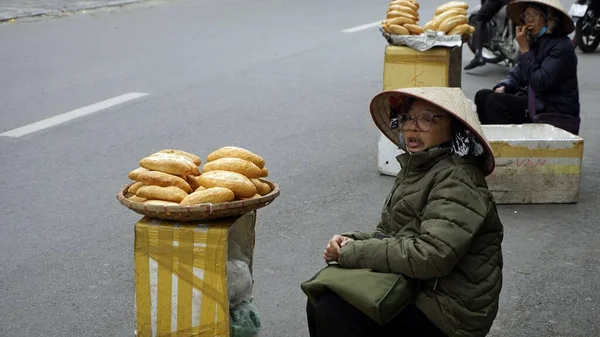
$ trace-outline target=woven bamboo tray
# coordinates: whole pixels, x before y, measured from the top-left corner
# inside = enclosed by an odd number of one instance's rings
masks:
[[[222,218],[240,215],[269,205],[280,193],[279,185],[272,181],[261,178],[260,180],[268,184],[271,188],[271,192],[259,198],[244,200],[219,203],[213,204],[209,203],[185,206],[168,205],[148,205],[129,200],[126,196],[129,188],[133,183],[127,185],[117,193],[117,200],[126,207],[139,214],[152,218],[165,220],[184,221],[196,221]]]

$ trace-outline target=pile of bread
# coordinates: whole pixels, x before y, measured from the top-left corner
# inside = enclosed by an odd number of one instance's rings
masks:
[[[419,17],[418,13],[419,5],[416,0],[395,0],[390,2],[386,16],[386,20],[382,21],[382,27],[387,33],[398,35],[419,35],[423,33],[424,29],[418,25]]]
[[[258,178],[268,177],[268,171],[265,167],[265,162],[262,157],[243,148],[231,146],[225,146],[209,154],[204,165],[200,168],[202,161],[199,157],[191,153],[180,150],[167,149],[156,152],[140,160],[139,167],[129,172],[128,177],[135,182],[128,188],[126,196],[129,200],[144,204],[171,205],[179,205],[183,206],[207,203],[217,203],[258,198],[271,192],[271,186]]]
[[[424,30],[431,30],[444,33],[447,35],[471,35],[475,31],[474,27],[469,25],[467,16],[468,6],[465,2],[459,1],[451,1],[441,5],[436,8],[433,19],[424,25]]]
[[[385,21],[381,21],[383,30],[390,34],[397,35],[422,35],[426,30],[440,32],[446,35],[470,35],[474,33],[475,28],[469,25],[467,16],[468,4],[462,1],[453,1],[447,2],[437,7],[433,19],[422,27],[418,25],[419,19],[419,5],[416,0],[394,0],[390,2]]]

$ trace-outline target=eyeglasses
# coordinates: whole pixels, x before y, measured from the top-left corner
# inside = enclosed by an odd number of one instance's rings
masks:
[[[534,12],[524,12],[521,16],[521,18],[524,22],[531,21],[538,19],[541,15],[542,14],[536,11],[532,11]]]
[[[431,129],[434,118],[438,118],[451,117],[448,115],[437,115],[430,112],[422,112],[415,117],[409,116],[411,115],[405,113],[399,115],[399,123],[403,131],[404,130],[408,130],[413,123],[416,123],[417,128],[421,131],[426,132],[430,131]]]

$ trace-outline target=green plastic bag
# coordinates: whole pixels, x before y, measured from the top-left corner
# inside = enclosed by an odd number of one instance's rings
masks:
[[[301,288],[313,305],[316,305],[321,295],[329,290],[335,293],[364,314],[379,324],[384,325],[400,313],[413,300],[417,293],[419,285],[418,281],[407,277],[401,274],[384,273],[376,272],[371,269],[345,269],[337,265],[329,265],[316,274],[313,278],[301,284]]]
[[[230,337],[257,337],[259,334],[261,325],[258,310],[251,302],[244,301],[230,310]]]

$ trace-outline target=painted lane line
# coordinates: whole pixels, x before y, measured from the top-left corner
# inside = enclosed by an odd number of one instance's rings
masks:
[[[132,100],[148,95],[147,93],[137,93],[134,92],[115,97],[65,113],[46,119],[11,130],[0,134],[0,136],[11,137],[15,137],[17,138],[32,133],[55,126],[59,124],[109,108],[126,102]]]
[[[347,33],[352,33],[368,29],[376,27],[380,25],[381,24],[381,20],[379,21],[378,21],[353,27],[343,30],[340,32]]]

